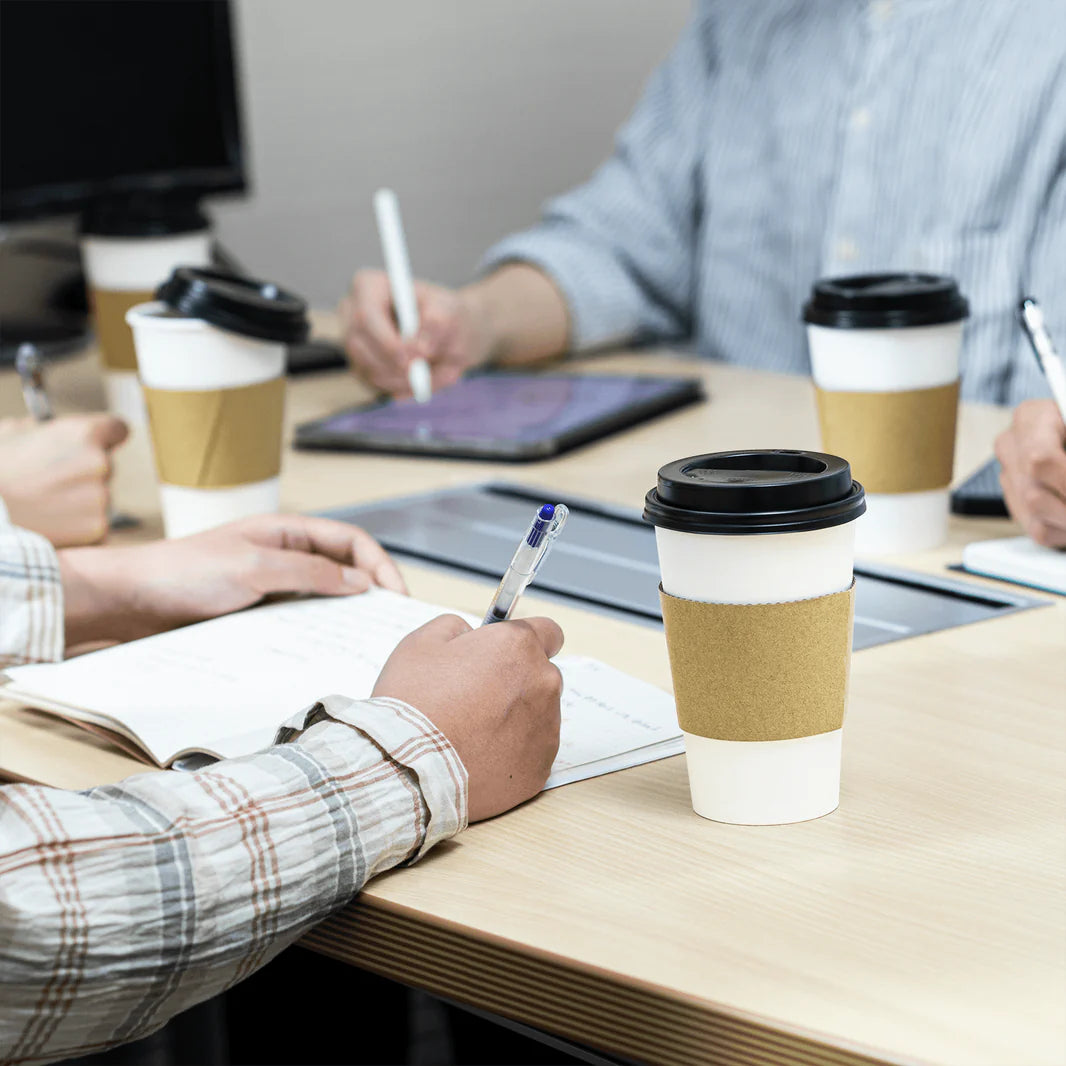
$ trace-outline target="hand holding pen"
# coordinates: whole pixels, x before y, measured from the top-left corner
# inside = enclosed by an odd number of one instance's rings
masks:
[[[55,416],[44,387],[44,375],[41,357],[33,345],[22,345],[17,355],[17,367],[22,381],[23,395],[32,423],[13,419],[0,421],[0,494],[14,523],[44,536],[58,548],[98,542],[107,533],[111,451],[126,438],[127,430],[123,421],[106,414]]]
[[[1052,393],[1052,399],[1030,400],[1017,405],[1009,428],[997,438],[995,449],[1002,468],[1001,483],[1009,510],[1036,543],[1049,547],[1066,548],[1066,367],[1056,350],[1040,308],[1032,298],[1025,298],[1019,308],[1019,317],[1038,363]]]

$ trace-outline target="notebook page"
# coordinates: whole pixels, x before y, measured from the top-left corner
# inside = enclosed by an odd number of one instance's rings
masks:
[[[1037,544],[1028,537],[1019,537],[973,542],[964,547],[962,561],[964,570],[984,576],[1001,579],[1039,589],[1066,595],[1066,551],[1049,548]]]
[[[358,596],[287,601],[264,606],[82,656],[63,663],[13,668],[6,671],[19,694],[90,711],[123,724],[161,765],[184,750],[204,750],[230,757],[268,746],[280,724],[320,697],[337,692],[355,698],[367,698],[384,662],[400,639],[446,609],[376,588]]]
[[[594,659],[582,657],[561,657],[556,660],[564,679],[560,748],[552,769],[552,779],[578,780],[571,773],[575,768],[681,738],[672,697],[660,689]],[[598,771],[605,772],[616,767],[610,766]],[[678,748],[665,754],[677,754]]]
[[[314,700],[334,692],[360,699],[369,695],[381,668],[399,639],[447,609],[375,588],[360,596],[292,601],[268,605],[55,664],[15,668],[7,671],[16,692],[32,703],[34,694],[52,705],[87,709],[95,721],[110,718],[126,727],[161,765],[183,751],[202,750],[224,757],[242,756],[269,745],[279,725]],[[618,768],[621,763],[594,768],[592,764],[680,737],[671,696],[591,658],[561,657],[557,661],[564,678],[560,751],[552,772],[573,780]]]

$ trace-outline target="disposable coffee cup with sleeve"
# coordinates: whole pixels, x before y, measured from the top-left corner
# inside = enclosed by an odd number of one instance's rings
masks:
[[[207,267],[211,261],[212,235],[208,218],[194,205],[99,205],[89,211],[82,223],[80,245],[109,410],[135,426],[144,426],[146,417],[133,336],[125,317],[130,308],[154,299],[155,290],[180,265]]]
[[[854,531],[865,509],[864,488],[853,480],[847,461],[825,453],[785,450],[717,452],[683,459],[663,466],[645,500],[644,519],[655,526],[661,581],[660,591],[678,720],[684,735],[692,804],[697,815],[721,822],[758,825],[801,822],[828,814],[839,805],[841,754],[852,642]]]
[[[160,489],[165,532],[168,537],[183,536],[251,515],[278,511],[280,501],[279,480],[282,450],[286,345],[306,340],[308,329],[306,302],[269,282],[237,277],[218,271],[181,267],[158,289],[159,300],[134,307],[126,315],[134,335]]]
[[[935,547],[946,541],[949,515],[949,486],[952,479],[959,389],[960,348],[968,304],[952,278],[916,273],[895,273],[833,278],[816,281],[804,310],[823,449],[846,457],[867,492],[868,512],[856,531],[856,550],[861,554],[911,552]]]

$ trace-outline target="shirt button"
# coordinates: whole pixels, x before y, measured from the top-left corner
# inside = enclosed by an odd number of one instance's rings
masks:
[[[870,110],[866,107],[859,107],[853,110],[851,117],[851,123],[853,128],[857,130],[863,130],[870,124],[871,118]]]
[[[858,258],[858,249],[854,241],[848,238],[842,238],[837,240],[835,247],[836,257],[839,261],[846,262],[852,262]]]
[[[872,17],[876,22],[883,23],[889,19],[893,11],[893,0],[873,0],[870,8]]]

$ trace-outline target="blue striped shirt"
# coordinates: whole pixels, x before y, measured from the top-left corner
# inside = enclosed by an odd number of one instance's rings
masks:
[[[1048,393],[1013,313],[1023,292],[1040,299],[1053,336],[1066,346],[1066,0],[710,0],[699,4],[672,53],[653,75],[637,108],[618,135],[615,152],[585,185],[549,203],[538,226],[504,240],[487,254],[486,268],[511,260],[529,261],[551,274],[568,300],[574,349],[637,341],[690,341],[708,358],[770,370],[806,373],[810,369],[800,309],[816,277],[910,268],[954,275],[972,305],[963,349],[963,396],[1007,404]]]

